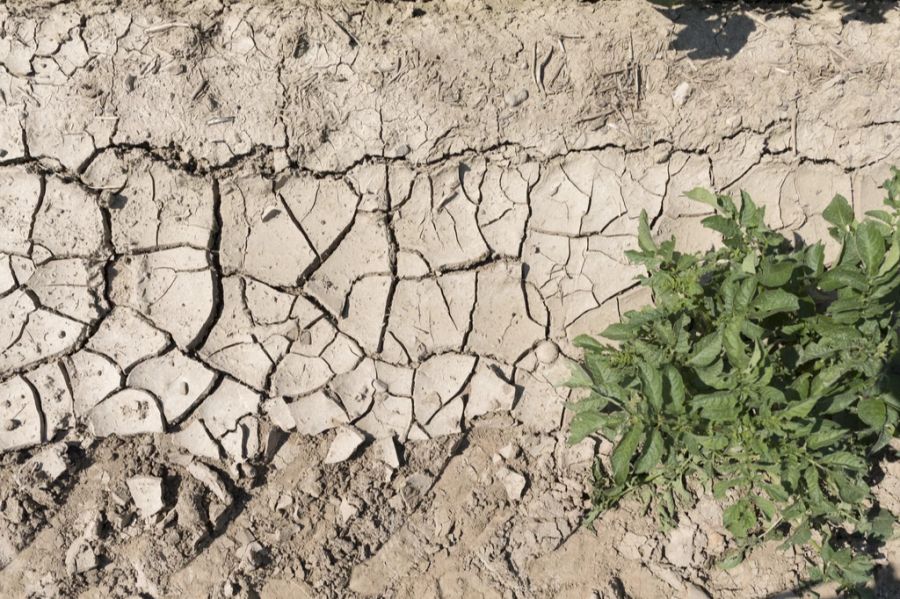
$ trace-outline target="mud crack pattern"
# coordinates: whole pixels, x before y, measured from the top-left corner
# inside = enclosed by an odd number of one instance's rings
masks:
[[[900,157],[900,113],[895,14],[880,24],[844,23],[837,12],[762,19],[744,47],[727,58],[695,60],[672,40],[709,21],[707,13],[689,8],[678,25],[639,3],[565,4],[521,9],[378,3],[324,2],[290,8],[192,1],[166,8],[96,3],[15,1],[0,8],[0,450],[35,456],[45,479],[66,481],[58,495],[1,498],[5,520],[18,523],[16,537],[0,536],[0,566],[5,566],[45,528],[55,501],[90,495],[69,454],[59,448],[97,445],[96,460],[122,446],[149,468],[130,467],[127,490],[152,517],[177,503],[179,569],[193,558],[261,505],[306,526],[300,536],[317,549],[285,577],[306,578],[318,596],[421,594],[427,582],[409,582],[412,563],[424,571],[441,549],[461,560],[434,575],[443,596],[558,596],[561,586],[532,568],[575,533],[594,444],[564,447],[567,364],[577,334],[594,334],[648,300],[626,259],[641,210],[649,212],[655,236],[676,234],[683,250],[704,249],[717,241],[699,226],[705,213],[680,195],[694,186],[752,193],[776,228],[808,239],[829,238],[820,212],[836,192],[848,197],[859,215],[881,203],[878,186]],[[706,583],[721,596],[740,596],[755,580],[716,579],[689,569],[715,550],[663,559],[649,540],[614,520],[606,534],[622,555],[646,565],[663,586],[643,587],[647,597]],[[77,575],[92,571],[102,542],[90,521],[69,537],[64,565]],[[145,565],[124,587],[156,596],[171,588],[166,570]],[[714,545],[709,508],[678,534]],[[250,488],[267,475],[304,496]],[[175,497],[159,499],[173,472],[185,477]],[[692,42],[713,57],[718,37],[700,36]],[[346,468],[338,485],[322,467],[337,462]],[[231,577],[218,592],[246,590],[247,582]],[[323,532],[308,521],[318,513],[332,527]],[[173,449],[163,469],[156,446]],[[791,584],[787,574],[758,594]],[[116,531],[126,525],[101,509]],[[499,443],[498,428],[519,441]],[[498,484],[500,500],[480,488]],[[480,489],[461,500],[460,486]]]

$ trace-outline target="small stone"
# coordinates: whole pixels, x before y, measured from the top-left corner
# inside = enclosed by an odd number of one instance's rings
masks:
[[[365,440],[362,434],[354,427],[348,425],[344,425],[339,428],[336,436],[330,445],[324,464],[335,464],[346,460],[350,458]]]
[[[279,496],[279,497],[274,507],[275,510],[281,512],[287,511],[293,504],[293,497],[288,494],[283,494]]]
[[[46,447],[39,452],[29,461],[44,473],[50,482],[56,481],[69,467],[69,463],[65,453],[65,445],[61,444],[57,444]]]
[[[321,483],[312,475],[311,475],[302,481],[299,487],[301,491],[314,498],[317,499],[321,496],[322,488]]]
[[[515,107],[523,103],[528,99],[529,95],[528,91],[525,89],[521,89],[517,91],[511,91],[504,95],[504,100],[509,107]]]
[[[342,407],[323,391],[317,391],[309,395],[300,398],[287,406],[295,423],[297,432],[306,435],[316,435],[348,422],[348,417]]]
[[[232,500],[232,496],[225,486],[219,474],[208,466],[198,462],[192,462],[187,468],[188,472],[195,478],[209,489],[221,502],[227,506],[231,504]]]
[[[378,458],[393,470],[399,469],[400,463],[395,442],[392,437],[386,437],[375,442],[375,447],[377,451]]]
[[[339,508],[339,512],[344,525],[359,512],[359,507],[356,503],[345,498],[342,498]]]
[[[692,93],[692,86],[687,82],[683,80],[675,89],[672,96],[675,106],[680,107],[684,105]]]
[[[519,451],[518,445],[514,442],[511,442],[499,450],[499,454],[503,457],[503,459],[508,461],[514,459],[518,455]]]
[[[546,340],[539,343],[535,351],[536,356],[541,363],[545,364],[549,364],[555,361],[559,355],[559,349],[556,344],[551,341]]]
[[[289,408],[283,397],[276,397],[266,400],[263,404],[262,409],[272,423],[283,431],[293,430],[296,424]]]
[[[82,537],[76,540],[69,548],[66,553],[65,560],[66,569],[70,575],[83,573],[97,568],[99,564],[95,553],[87,540]]]
[[[6,419],[3,423],[3,430],[8,432],[15,430],[19,426],[19,422],[14,419]]]
[[[138,510],[144,518],[149,518],[160,512],[164,508],[163,495],[163,488],[162,479],[158,477],[144,476],[135,476],[127,479],[126,483]]]
[[[243,552],[243,561],[249,568],[254,569],[263,565],[265,552],[262,544],[255,540],[245,545]]]
[[[527,483],[527,481],[524,476],[508,468],[502,468],[497,471],[496,477],[502,482],[510,500],[515,501],[521,498]]]
[[[206,458],[212,460],[219,460],[221,457],[221,451],[219,446],[212,437],[200,421],[194,420],[182,430],[172,435],[172,440],[174,444],[186,450],[195,456]]]

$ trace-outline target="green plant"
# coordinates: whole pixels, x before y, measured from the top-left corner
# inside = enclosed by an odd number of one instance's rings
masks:
[[[861,593],[874,567],[865,547],[891,536],[895,517],[877,505],[870,488],[872,477],[895,432],[900,412],[900,372],[895,361],[898,347],[897,319],[900,291],[900,171],[893,169],[893,178],[885,183],[887,209],[868,212],[868,219],[858,223],[847,200],[837,195],[823,213],[841,250],[835,265],[826,267],[823,244],[795,245],[764,224],[764,211],[742,192],[739,207],[731,197],[696,188],[685,195],[712,207],[717,212],[702,223],[722,235],[723,247],[699,255],[676,252],[673,239],[657,244],[651,236],[646,214],[641,213],[637,251],[628,252],[629,259],[645,266],[648,274],[638,279],[652,290],[653,305],[631,312],[601,333],[618,347],[582,335],[574,341],[584,352],[568,386],[590,390],[586,397],[567,406],[575,412],[569,429],[571,444],[597,432],[614,442],[608,473],[598,458],[594,468],[593,508],[588,521],[632,493],[642,497],[666,527],[694,500],[689,486],[696,483],[727,503],[722,524],[733,534],[733,548],[719,564],[727,568],[739,564],[748,550],[763,541],[782,540],[782,546],[805,545],[819,553],[808,569],[811,580],[836,580],[847,591]]]

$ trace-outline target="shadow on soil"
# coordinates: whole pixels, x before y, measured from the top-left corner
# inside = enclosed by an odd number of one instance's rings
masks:
[[[900,597],[900,579],[894,567],[889,564],[877,570],[875,577],[876,582],[873,592],[872,597],[882,599],[887,599]],[[799,597],[819,597],[822,599],[839,599],[843,596],[830,593],[821,593],[818,595],[813,594],[812,589],[810,585],[802,585],[790,590],[781,592],[767,596],[766,599],[796,599]]]
[[[761,26],[760,22],[767,17],[787,15],[797,18],[811,17],[817,10],[837,10],[842,16],[843,22],[858,21],[869,23],[885,22],[885,14],[898,7],[898,1],[823,0],[821,8],[815,9],[803,2],[737,1],[711,0],[704,2],[677,0],[650,0],[656,10],[680,27],[672,44],[672,49],[685,52],[689,58],[697,60],[722,57],[731,58],[746,45],[751,34]],[[748,15],[748,8],[752,12],[753,16]]]

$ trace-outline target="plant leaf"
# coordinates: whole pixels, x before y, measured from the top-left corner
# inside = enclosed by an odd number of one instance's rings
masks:
[[[570,426],[570,434],[567,442],[571,445],[576,444],[597,431],[603,423],[604,419],[600,413],[596,411],[585,411],[577,414],[573,417]]]
[[[714,208],[718,209],[718,205],[716,197],[713,193],[706,189],[700,187],[696,187],[691,190],[684,193],[684,196],[695,201],[701,202]]]
[[[759,318],[765,318],[778,313],[789,312],[793,312],[799,310],[799,301],[797,296],[781,289],[773,289],[764,291],[758,295],[751,305],[753,311],[753,315]]]
[[[858,252],[869,275],[873,276],[877,273],[880,266],[885,257],[885,243],[882,235],[876,226],[872,221],[865,221],[858,226],[855,237]]]
[[[645,362],[639,363],[640,376],[642,383],[642,389],[646,398],[657,412],[662,409],[663,401],[663,382],[661,373],[658,369]]]
[[[834,196],[831,202],[825,209],[822,214],[823,218],[828,222],[838,227],[845,228],[849,226],[854,221],[854,212],[848,201],[841,195],[839,194]]]
[[[719,330],[702,338],[695,346],[695,351],[691,358],[687,361],[689,365],[703,367],[711,365],[722,351],[722,334]]]
[[[639,474],[644,474],[650,472],[660,461],[662,457],[664,449],[664,440],[659,430],[656,429],[651,432],[642,452],[641,455],[635,464],[635,472]]]
[[[747,498],[743,498],[725,509],[723,515],[723,524],[736,538],[741,539],[746,538],[749,532],[756,524],[756,516],[751,502]]]
[[[641,250],[648,253],[655,253],[657,249],[657,245],[653,240],[649,225],[648,218],[646,211],[642,209],[640,215],[638,233],[638,244]]]
[[[874,429],[880,430],[885,424],[887,420],[887,408],[885,402],[878,398],[863,398],[858,402],[857,409],[857,414],[863,422]]]
[[[562,386],[573,388],[592,388],[594,383],[589,373],[579,364],[575,362],[569,362],[570,378]]]
[[[606,328],[601,334],[605,338],[618,341],[626,341],[634,338],[639,330],[640,326],[632,323],[614,323]]]
[[[616,484],[620,484],[624,483],[628,475],[631,460],[634,455],[643,436],[643,427],[639,424],[635,424],[624,435],[612,453],[610,461],[612,467],[614,480]]]

